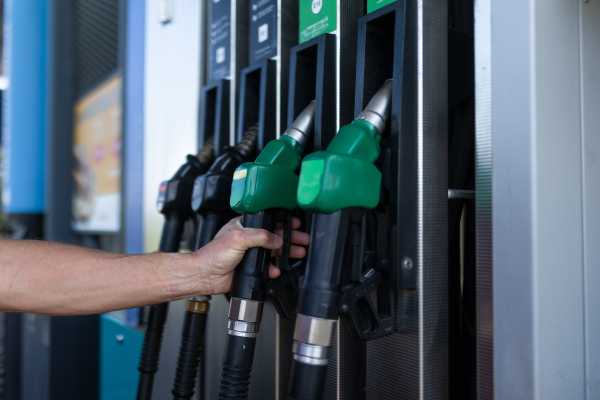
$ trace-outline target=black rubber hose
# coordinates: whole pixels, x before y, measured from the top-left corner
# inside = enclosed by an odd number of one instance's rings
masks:
[[[254,356],[256,337],[242,337],[229,334],[227,340],[219,394],[219,399],[225,400],[230,399],[247,399],[251,372]],[[241,262],[235,269],[230,293],[233,298],[239,298],[257,301],[264,301],[266,296],[266,284],[268,277],[268,270],[270,263],[270,250],[260,247],[248,249]],[[262,211],[255,214],[244,214],[242,218],[243,226],[249,228],[261,228],[273,232],[275,225],[275,219],[272,211]]]
[[[203,346],[207,316],[207,313],[195,313],[188,310],[185,314],[179,354],[172,392],[174,400],[189,399],[194,395],[196,387],[196,380],[203,351]],[[201,219],[197,237],[196,250],[209,243],[223,225],[229,221],[229,214],[208,214]]]
[[[350,225],[350,211],[345,209],[329,214],[314,214],[311,229],[311,244],[309,248],[307,267],[299,298],[297,310],[299,314],[320,318],[336,320],[339,315],[340,297],[344,250]],[[288,399],[321,399],[326,375],[326,366],[320,366],[307,364],[293,360],[288,389]]]
[[[227,339],[226,350],[222,373],[218,400],[234,400],[247,399],[254,356],[256,338],[235,336],[230,334]]]
[[[168,302],[151,306],[139,364],[138,368],[140,375],[138,383],[137,400],[151,400],[154,375],[158,369],[158,365],[164,330],[168,309]]]
[[[165,217],[165,222],[163,226],[159,248],[159,252],[176,252],[179,250],[179,246],[183,232],[184,226],[186,219],[184,216],[177,214],[172,214]]]
[[[327,365],[311,365],[293,360],[290,375],[290,379],[288,389],[287,400],[317,400],[322,398],[325,382]]]
[[[148,318],[146,331],[138,368],[140,375],[138,383],[137,400],[151,400],[154,375],[158,369],[159,360],[165,323],[168,311],[168,302],[151,306]],[[178,250],[179,244],[183,230],[184,224],[184,218],[179,215],[171,215],[166,218],[160,242],[159,250],[165,252],[174,252]]]
[[[199,365],[203,350],[204,333],[206,325],[207,317],[207,313],[195,313],[190,311],[186,311],[184,327],[182,334],[181,344],[172,394],[174,400],[190,399],[194,395],[196,387],[196,379],[198,372]]]

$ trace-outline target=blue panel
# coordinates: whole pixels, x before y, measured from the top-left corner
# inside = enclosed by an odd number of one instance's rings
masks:
[[[124,144],[125,142],[124,177],[125,212],[125,253],[133,254],[143,252],[143,217],[142,213],[143,187],[143,136],[144,72],[145,12],[145,0],[129,0],[127,4],[125,85],[125,99],[124,103],[125,119]]]
[[[100,400],[130,400],[135,399],[139,374],[137,367],[143,341],[143,334],[120,323],[108,315],[101,315],[100,364]]]
[[[4,72],[10,79],[9,89],[4,92],[2,103],[3,182],[2,201],[5,213],[44,213],[45,178],[44,174],[45,154],[47,72],[47,0],[29,0],[25,1],[7,0],[4,4],[4,49],[3,60]]]

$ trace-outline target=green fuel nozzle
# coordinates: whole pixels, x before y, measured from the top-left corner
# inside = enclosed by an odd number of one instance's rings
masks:
[[[297,203],[303,210],[314,213],[331,213],[345,208],[356,207],[371,209],[377,206],[379,200],[381,180],[381,173],[374,164],[380,153],[379,144],[389,118],[393,80],[386,81],[355,120],[341,128],[326,150],[313,153],[305,157],[302,163],[297,194]]]
[[[367,255],[379,256],[379,248],[385,246],[366,233],[378,232],[379,215],[371,210],[379,205],[382,174],[374,164],[380,153],[379,144],[389,118],[393,81],[389,80],[382,86],[355,120],[341,128],[326,150],[313,153],[304,158],[301,168],[297,197],[300,208],[313,214],[310,243],[306,268],[297,306],[297,314],[292,351],[293,355],[287,399],[319,399],[324,389],[328,363],[337,322],[341,313],[345,314],[346,321],[359,338],[376,338],[393,331],[393,325],[389,308],[389,288],[381,284],[384,278],[377,260],[367,261]],[[350,276],[350,283],[342,285],[342,276],[345,280]],[[372,301],[377,297],[377,307]]]
[[[230,204],[232,209],[242,214],[242,225],[248,228],[259,228],[274,232],[277,222],[283,222],[284,242],[282,261],[282,277],[286,276],[287,266],[289,262],[289,246],[291,234],[291,214],[289,210],[296,208],[296,195],[298,178],[296,174],[304,148],[313,132],[315,104],[313,100],[302,112],[280,138],[269,142],[253,163],[244,163],[235,171],[231,188]],[[269,281],[268,272],[271,259],[271,251],[261,247],[256,247],[247,250],[234,272],[230,292],[231,298],[228,319],[228,332],[218,397],[220,400],[247,399],[256,341],[261,321],[264,302],[272,289],[267,289]]]
[[[313,100],[300,114],[288,129],[278,139],[270,141],[253,163],[245,163],[236,169],[233,179],[230,201],[231,208],[238,213],[253,214],[266,209],[276,208],[290,210],[296,207],[296,194],[298,183],[298,177],[295,172],[299,166],[303,150],[312,134],[314,123],[315,101]]]

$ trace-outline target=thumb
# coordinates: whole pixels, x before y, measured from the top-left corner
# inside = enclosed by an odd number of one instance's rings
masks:
[[[263,229],[245,228],[244,229],[233,231],[234,238],[233,238],[237,245],[244,250],[255,247],[263,247],[267,249],[276,249],[282,246],[283,242],[281,237],[273,233]]]

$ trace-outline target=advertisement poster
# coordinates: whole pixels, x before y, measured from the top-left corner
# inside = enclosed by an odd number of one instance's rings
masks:
[[[74,107],[73,173],[74,185],[72,200],[73,228],[80,232],[116,232],[120,230],[121,208],[121,152],[122,110],[122,76],[118,74],[108,79],[78,101]]]

